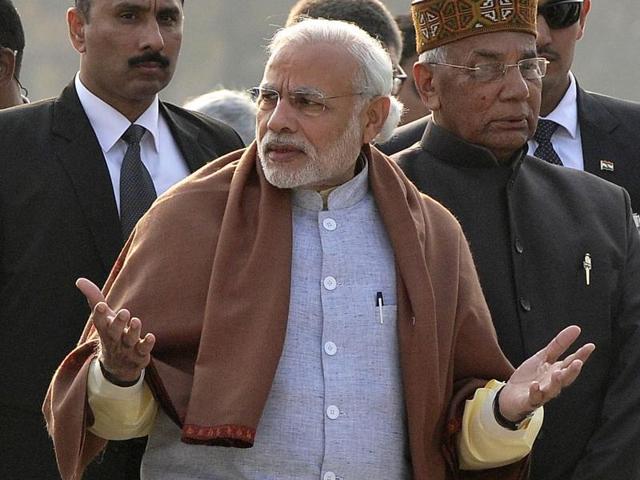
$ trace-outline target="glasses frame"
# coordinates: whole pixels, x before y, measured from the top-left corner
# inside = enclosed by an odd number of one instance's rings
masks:
[[[407,80],[408,76],[401,66],[400,63],[393,68],[393,78],[392,95],[397,95],[400,91],[405,81]]]
[[[366,91],[343,94],[339,95],[327,96],[319,92],[307,92],[296,91],[288,93],[287,97],[296,110],[307,116],[313,117],[321,115],[327,108],[326,100],[329,100],[354,96],[360,96],[366,94]],[[282,98],[282,94],[278,91],[274,89],[257,86],[249,89],[247,91],[260,110],[265,111],[271,111],[276,109]],[[307,94],[312,94],[316,95],[320,101],[315,103],[322,106],[322,110],[312,113],[309,111],[305,111],[295,106],[297,104],[294,100],[296,95],[304,95]],[[277,100],[273,108],[261,108],[258,104],[258,98],[262,92],[269,92],[277,95]]]
[[[506,75],[508,69],[512,67],[518,67],[518,70],[523,79],[531,81],[542,79],[546,74],[546,66],[550,63],[547,59],[540,57],[524,58],[513,64],[506,64],[498,62],[483,64],[473,67],[463,65],[459,65],[442,62],[429,62],[430,65],[444,66],[459,69],[465,71],[471,75],[481,69],[483,65],[502,65],[502,73],[495,78],[484,80],[480,80],[476,78],[472,77],[475,80],[484,83],[490,83],[503,80]],[[534,60],[538,61],[539,65],[545,65],[542,69],[543,71],[540,77],[528,79],[522,73],[520,69],[520,65],[525,62],[531,61]]]
[[[583,0],[561,0],[537,6],[537,14],[543,17],[550,29],[558,30],[570,27],[580,20],[582,9]],[[572,4],[579,4],[574,18],[573,16],[570,21],[566,21],[563,23],[557,23],[550,20],[548,16],[548,11],[555,7],[562,5],[570,5]]]

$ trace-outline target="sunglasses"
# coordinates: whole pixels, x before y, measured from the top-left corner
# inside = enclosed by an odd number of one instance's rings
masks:
[[[551,2],[537,7],[537,14],[542,16],[545,20],[550,29],[562,29],[570,26],[574,24],[579,20],[582,6],[583,0],[559,0],[561,1]]]

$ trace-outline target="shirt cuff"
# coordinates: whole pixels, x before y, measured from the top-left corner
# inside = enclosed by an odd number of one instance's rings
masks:
[[[139,379],[134,385],[127,387],[121,387],[112,383],[106,379],[100,367],[98,358],[97,357],[92,360],[90,367],[88,388],[94,395],[109,399],[129,399],[140,393],[143,389],[145,370],[143,369]]]
[[[153,425],[157,411],[157,404],[148,386],[144,381],[144,370],[137,384],[129,387],[120,387],[109,382],[103,375],[97,358],[92,360],[89,371],[87,388],[88,402],[94,417],[94,424],[87,428],[91,433],[108,440],[123,440],[148,435]]]
[[[460,467],[465,470],[476,470],[494,468],[509,464],[517,461],[529,454],[542,425],[544,416],[543,407],[536,409],[532,417],[524,422],[520,429],[514,431],[505,428],[498,424],[493,413],[493,401],[498,390],[502,387],[505,383],[492,380],[483,388],[476,390],[473,399],[467,401],[464,412],[462,429],[458,437],[458,450],[460,461]]]

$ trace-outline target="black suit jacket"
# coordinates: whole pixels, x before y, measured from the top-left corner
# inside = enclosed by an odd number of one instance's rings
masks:
[[[622,100],[586,91],[578,87],[577,103],[585,171],[589,172],[623,187],[629,192],[634,212],[640,212],[640,151],[638,145],[638,137],[640,133],[640,104]],[[601,167],[601,161],[613,162],[614,171],[605,170]]]
[[[432,115],[427,115],[395,129],[391,138],[385,142],[378,145],[376,145],[384,154],[391,155],[400,152],[410,147],[421,140],[427,125]]]
[[[587,173],[553,165],[522,153],[511,165],[500,165],[488,150],[466,142],[430,122],[420,143],[393,157],[418,188],[446,206],[458,219],[468,240],[501,347],[511,362],[517,365],[546,345],[561,328],[574,323],[583,327],[578,343],[593,342],[598,346],[576,382],[546,406],[543,429],[534,446],[532,458],[532,480],[635,480],[640,478],[640,458],[637,454],[640,436],[640,237],[632,222],[629,196],[624,189]],[[587,252],[593,262],[588,286],[583,263]]]
[[[0,337],[0,363],[2,370],[0,389],[0,413],[5,420],[0,428],[0,478],[57,478],[44,469],[32,477],[24,471],[11,474],[12,464],[29,466],[39,462],[29,462],[37,448],[51,450],[40,412],[46,389],[57,366],[74,346],[90,313],[86,301],[73,285],[76,277],[85,276],[99,285],[103,284],[124,242],[109,173],[99,144],[74,88],[71,84],[57,98],[0,112],[0,318],[2,329]],[[160,109],[190,170],[194,171],[208,161],[243,146],[239,136],[230,127],[208,118],[162,102]],[[22,449],[24,455],[15,458]]]

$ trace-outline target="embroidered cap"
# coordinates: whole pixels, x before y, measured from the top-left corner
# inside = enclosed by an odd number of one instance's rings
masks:
[[[464,38],[481,34],[502,31],[512,31],[528,33],[536,36],[537,0],[413,0],[411,7],[416,36],[417,50],[420,53]]]

